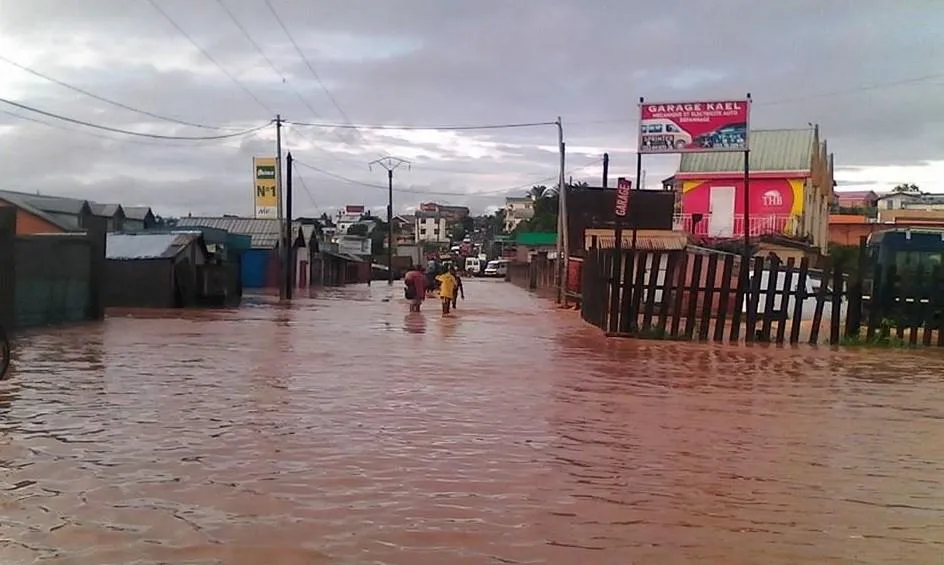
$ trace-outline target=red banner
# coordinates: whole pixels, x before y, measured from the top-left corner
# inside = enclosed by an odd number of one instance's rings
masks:
[[[639,153],[647,154],[732,151],[745,151],[749,149],[748,140],[750,100],[746,100],[666,103],[644,103],[640,105]]]
[[[628,209],[630,192],[632,185],[631,181],[621,177],[618,180],[615,207],[615,214],[620,217],[625,217]]]

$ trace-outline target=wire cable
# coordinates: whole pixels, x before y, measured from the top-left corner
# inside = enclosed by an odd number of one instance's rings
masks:
[[[223,0],[216,0],[220,6],[234,24],[260,55],[277,76],[281,78],[282,82],[290,87],[298,99],[311,113],[314,117],[320,117],[320,113],[316,111],[294,86],[290,84],[284,75],[267,55],[258,43],[253,38],[249,32]]]
[[[247,87],[233,75],[228,71],[213,57],[194,40],[166,11],[161,8],[155,0],[147,0],[150,5],[157,11],[182,35],[229,79],[242,90],[271,115],[278,113],[273,110],[260,99]]]
[[[393,187],[395,192],[437,196],[465,197],[470,196],[491,196],[503,194],[517,190],[526,189],[534,185],[559,179],[559,173],[551,176],[517,186],[474,193],[426,191]],[[303,162],[296,159],[293,163],[332,178],[352,184],[387,191],[388,187],[384,185],[355,180],[344,176]],[[570,174],[601,162],[603,158],[595,158],[586,164],[571,170],[565,174]]]
[[[79,125],[110,132],[155,139],[201,141],[226,139],[244,136],[260,130],[270,125],[272,121],[255,127],[235,132],[210,136],[172,136],[132,131],[93,123],[49,112],[0,97],[0,102],[22,109],[49,117]]]
[[[317,207],[315,200],[311,191],[310,191],[304,178],[297,166],[297,162],[293,160],[293,171],[300,182],[304,191],[307,195],[312,207],[316,209]]]
[[[502,124],[468,125],[452,125],[430,126],[408,125],[398,125],[380,124],[376,125],[354,124],[319,123],[309,123],[293,121],[289,121],[292,125],[321,128],[355,129],[376,130],[440,130],[459,131],[482,130],[525,128],[532,127],[558,125],[554,121],[545,122],[508,123]]]
[[[138,108],[104,97],[50,76],[29,67],[16,62],[0,54],[0,60],[33,75],[89,97],[126,110],[151,117],[160,120],[187,126],[205,129],[219,130],[226,129],[221,127],[192,122],[159,114]]]
[[[270,0],[265,0],[267,7],[293,46],[295,50],[332,104],[337,110],[346,124],[352,125],[352,122],[338,101],[327,87],[314,67],[290,32]],[[362,143],[367,143],[360,131],[355,127],[347,129],[353,129],[361,139]]]

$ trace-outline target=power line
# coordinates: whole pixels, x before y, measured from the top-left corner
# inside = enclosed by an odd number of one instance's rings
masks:
[[[29,67],[16,62],[0,54],[0,60],[31,74],[59,85],[73,91],[106,103],[129,111],[176,124],[206,129],[220,130],[224,128],[179,119],[159,114],[144,110],[104,97],[50,76]]]
[[[138,144],[150,147],[181,146],[181,145],[164,140],[149,140],[130,138],[122,139],[94,131],[90,131],[82,129],[72,128],[62,124],[49,122],[5,110],[0,110],[0,112],[20,120],[26,121],[74,134],[79,134],[96,138],[111,142],[132,143]]]
[[[309,123],[289,121],[292,125],[322,128],[355,129],[380,130],[446,130],[457,131],[525,128],[541,126],[557,126],[556,122],[536,122],[516,123],[473,125],[452,125],[430,126],[408,125],[395,125],[383,124],[375,125],[355,124],[317,123]]]
[[[273,16],[308,69],[328,98],[337,110],[346,124],[352,124],[351,120],[325,84],[290,32],[270,0],[265,0],[266,4]],[[357,127],[353,128],[360,138],[362,142],[366,142]]]
[[[284,75],[267,55],[258,43],[253,38],[249,32],[223,0],[216,0],[229,18],[260,55],[277,76],[281,79],[283,83],[289,85],[300,102],[316,117],[320,117],[320,115],[292,84],[290,85]]]
[[[494,196],[518,190],[529,188],[534,185],[559,179],[559,174],[546,177],[516,186],[505,188],[473,193],[425,191],[395,187],[394,192],[408,193],[435,196],[449,196],[453,197],[476,196]],[[371,183],[357,180],[305,163],[296,159],[295,164],[332,178],[352,184],[386,191],[388,187],[384,185]],[[566,173],[571,174],[596,164],[600,162],[602,158],[595,158],[591,161]]]
[[[317,208],[317,205],[313,196],[312,192],[310,191],[304,178],[300,171],[298,172],[297,161],[293,160],[293,169],[297,176],[297,177],[301,184],[303,189],[307,195],[311,204],[313,208]]]
[[[247,87],[228,71],[213,57],[194,40],[172,17],[157,4],[156,0],[147,0],[155,10],[159,12],[168,22],[229,79],[255,101],[259,105],[267,111],[269,115],[274,115],[277,113],[262,101]]]
[[[226,139],[243,136],[256,132],[266,127],[273,122],[271,121],[255,127],[240,131],[224,134],[209,136],[171,136],[131,131],[113,127],[93,123],[49,112],[10,100],[4,98],[0,98],[0,102],[49,117],[79,125],[110,132],[147,138],[173,140],[190,140],[194,141]]]
[[[794,102],[832,97],[884,89],[913,84],[944,78],[944,73],[938,73],[892,81],[862,85],[855,87],[774,100],[754,100],[751,107],[775,106]],[[588,125],[637,122],[639,117],[624,118],[593,120],[586,120],[568,121],[569,125]]]

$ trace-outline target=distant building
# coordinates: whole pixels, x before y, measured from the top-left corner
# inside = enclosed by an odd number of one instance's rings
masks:
[[[522,222],[531,219],[534,215],[534,200],[529,197],[506,197],[504,210],[505,212],[505,217],[504,232],[510,233]]]
[[[890,192],[878,196],[876,200],[879,210],[898,210],[902,209],[925,210],[944,210],[944,195],[940,194],[931,194],[920,192]]]
[[[17,221],[17,234],[46,233],[79,232],[87,230],[91,218],[96,218],[104,221],[108,231],[139,231],[156,227],[156,218],[149,207],[128,207],[112,203],[97,203],[83,199],[0,190],[0,206],[9,205],[18,208]]]
[[[448,243],[449,239],[447,232],[447,222],[446,217],[438,212],[429,212],[420,210],[415,213],[415,238],[417,243]]]
[[[428,213],[437,213],[444,217],[447,223],[456,222],[470,215],[470,211],[468,207],[462,206],[443,205],[431,202],[419,204],[418,211]]]
[[[833,201],[837,207],[847,209],[871,209],[876,207],[879,198],[878,194],[870,190],[868,191],[853,191],[835,192]]]
[[[336,233],[341,234],[346,234],[348,229],[353,225],[359,223],[366,211],[366,207],[362,205],[347,205],[343,210],[338,212],[336,224]]]
[[[398,215],[393,217],[393,228],[395,241],[395,245],[400,246],[407,245],[411,245],[416,242],[416,217],[413,215]]]

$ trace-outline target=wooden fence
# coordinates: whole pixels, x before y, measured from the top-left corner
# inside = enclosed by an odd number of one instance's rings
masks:
[[[638,251],[623,250],[619,266],[613,249],[590,249],[582,267],[582,319],[607,331],[608,335],[648,338],[728,342],[819,343],[857,343],[944,346],[944,272],[940,265],[913,265],[903,274],[893,264],[886,267],[867,264],[863,245],[857,260],[845,265],[827,265],[821,270],[812,269],[808,260],[782,262],[775,257],[754,257],[745,269],[739,256],[717,253]]]
[[[507,271],[506,280],[522,288],[529,290],[543,290],[556,288],[555,261],[539,255],[528,262],[509,262]]]

